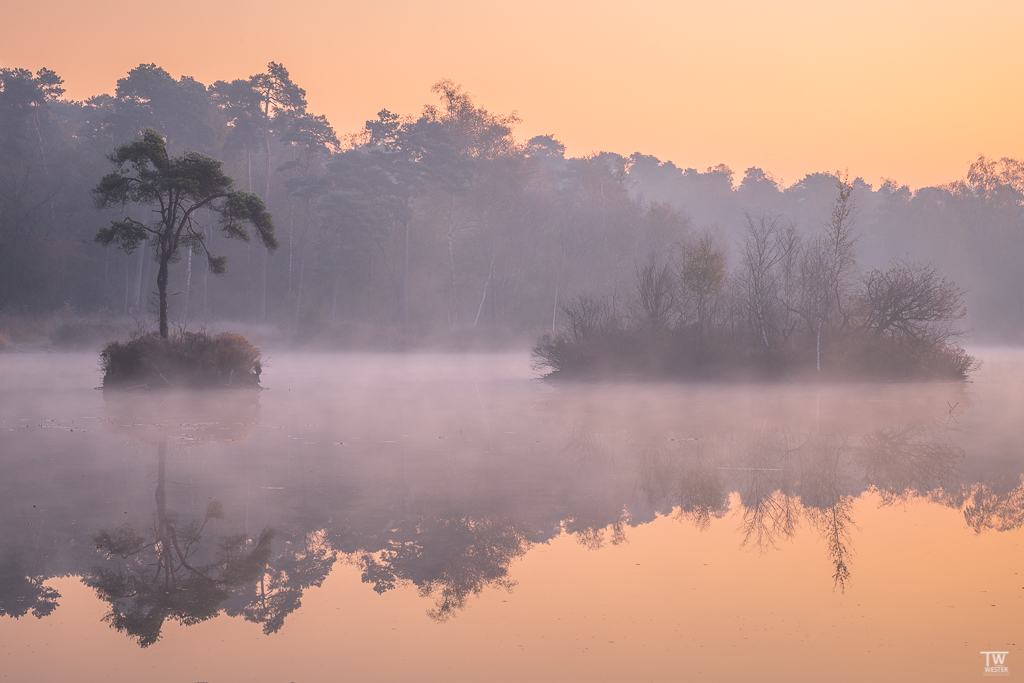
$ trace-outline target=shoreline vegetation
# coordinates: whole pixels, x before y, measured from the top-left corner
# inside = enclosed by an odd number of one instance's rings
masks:
[[[602,327],[583,337],[576,337],[570,331],[544,335],[531,352],[534,370],[547,371],[542,380],[593,380],[638,379],[692,381],[792,380],[797,381],[906,381],[939,380],[968,381],[981,362],[956,344],[923,345],[889,337],[877,338],[851,330],[831,330],[827,350],[823,349],[822,367],[817,369],[815,342],[806,339],[777,350],[763,350],[726,330],[704,335],[685,328],[655,331],[618,325],[614,316],[609,315]]]
[[[238,333],[225,333],[214,336],[203,332],[183,332],[165,339],[155,332],[149,332],[126,342],[109,342],[100,353],[100,363],[103,374],[103,389],[131,390],[136,389],[158,390],[175,389],[241,388],[258,388],[263,361],[259,349]]]
[[[652,253],[644,266],[637,266],[633,290],[623,295],[620,288],[605,296],[584,293],[562,304],[563,329],[542,336],[531,351],[535,370],[548,370],[545,378],[599,379],[620,376],[685,379],[967,380],[980,363],[955,342],[967,334],[956,324],[965,317],[964,291],[945,278],[935,265],[894,258],[885,270],[873,269],[859,273],[855,250],[853,187],[844,174],[837,174],[837,196],[821,233],[804,238],[785,217],[765,211],[746,214],[747,229],[739,247],[740,257],[732,270],[727,270],[725,251],[710,232],[700,233],[666,253]]]

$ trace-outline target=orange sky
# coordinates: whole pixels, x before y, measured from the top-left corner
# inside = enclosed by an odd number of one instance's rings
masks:
[[[766,3],[746,0],[718,2],[522,2],[512,5],[451,0],[342,3],[319,0],[295,0],[286,14],[281,3],[264,0],[181,1],[172,6],[112,0],[90,3],[55,0],[5,6],[5,35],[0,47],[0,65],[54,69],[65,79],[69,95],[78,98],[112,90],[117,79],[138,63],[155,62],[176,76],[187,73],[204,82],[249,76],[273,60],[284,63],[307,92],[311,110],[326,114],[340,133],[351,132],[382,107],[409,114],[431,99],[429,85],[443,76],[459,82],[492,112],[520,111],[520,137],[554,133],[574,156],[602,149],[627,154],[636,150],[697,169],[724,162],[739,173],[754,164],[791,183],[810,172],[846,168],[873,183],[887,176],[916,187],[961,178],[976,155],[1024,157],[1024,131],[1016,118],[1023,102],[1024,57],[1016,33],[1024,23],[1024,3],[1006,0],[827,3],[809,0]]]

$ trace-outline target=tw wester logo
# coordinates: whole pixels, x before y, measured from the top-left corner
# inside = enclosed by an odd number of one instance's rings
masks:
[[[984,674],[986,676],[1009,676],[1009,670],[1006,664],[1006,658],[1009,651],[983,651],[979,654],[985,655],[986,659]]]

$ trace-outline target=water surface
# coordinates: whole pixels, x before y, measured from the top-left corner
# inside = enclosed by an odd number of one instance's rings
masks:
[[[984,651],[1006,651],[1011,677],[1024,675],[1024,491],[1020,417],[1024,412],[1024,353],[990,349],[975,383],[815,385],[546,384],[535,380],[525,355],[274,354],[263,375],[266,392],[104,396],[93,355],[4,355],[0,360],[0,662],[12,680],[119,680],[130,674],[156,681],[266,680],[624,680],[963,680],[983,675]]]

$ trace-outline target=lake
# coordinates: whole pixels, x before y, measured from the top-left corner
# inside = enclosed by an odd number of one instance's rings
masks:
[[[985,674],[986,652],[999,652],[1011,678],[1024,675],[1024,351],[976,348],[984,364],[973,383],[801,384],[544,383],[523,354],[271,354],[262,376],[264,392],[103,394],[95,354],[2,354],[0,364],[0,670],[9,680],[286,681],[382,680],[482,681],[756,680],[760,681],[969,680]]]

